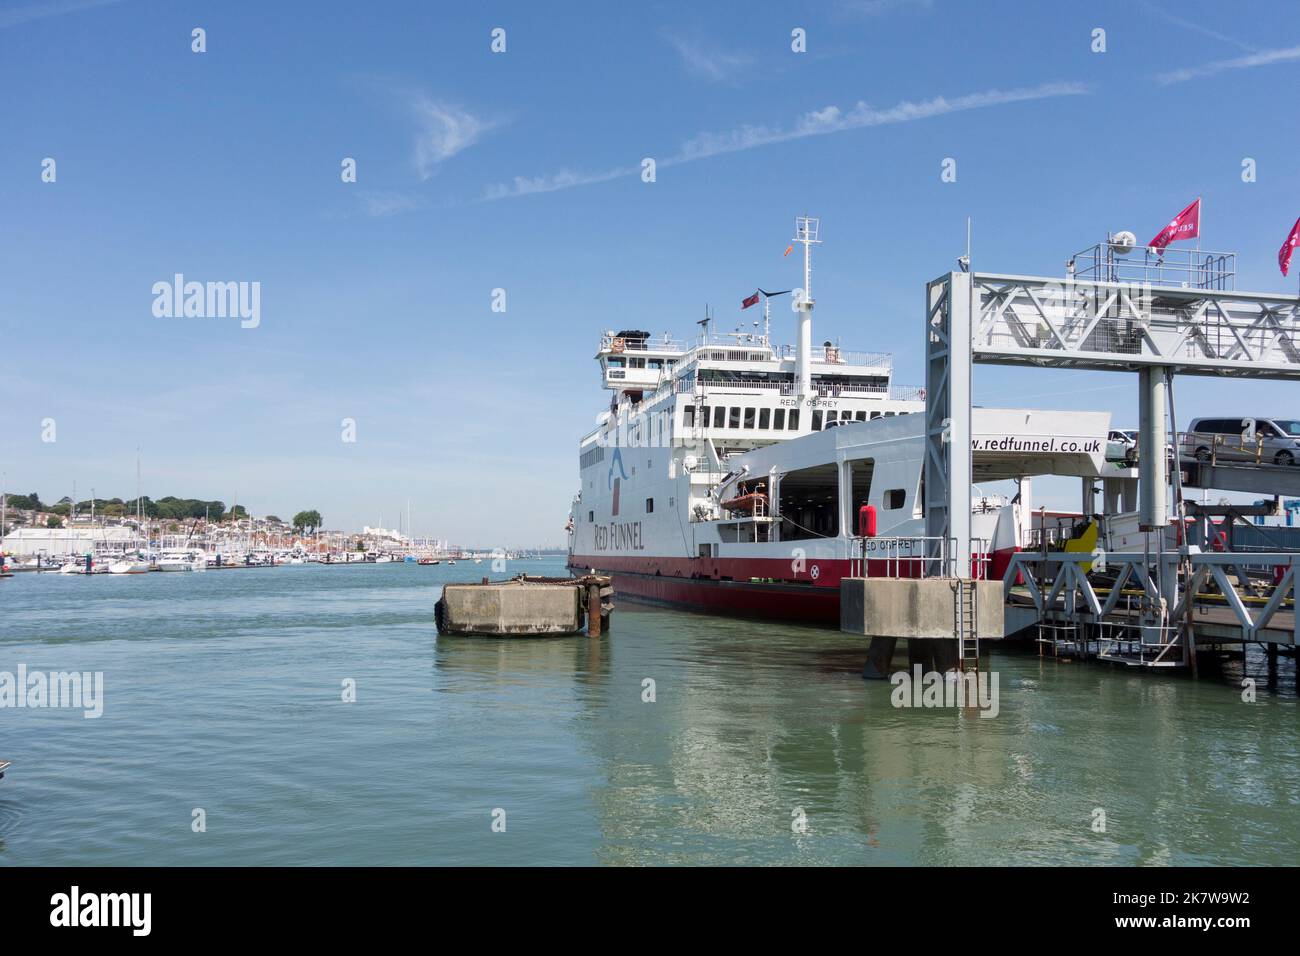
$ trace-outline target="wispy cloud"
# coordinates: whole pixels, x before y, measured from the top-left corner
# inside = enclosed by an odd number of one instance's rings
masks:
[[[1147,0],[1140,0],[1140,6],[1146,11],[1171,23],[1192,31],[1250,52],[1255,52],[1257,48],[1235,38],[1209,28],[1200,23],[1183,18],[1169,12]]]
[[[689,73],[713,82],[732,83],[753,64],[753,58],[747,54],[723,51],[707,45],[703,41],[666,32],[665,37],[678,53]]]
[[[1300,59],[1300,46],[1260,51],[1242,57],[1208,62],[1198,66],[1182,68],[1156,75],[1156,81],[1163,85],[1170,85],[1231,70],[1247,69]]]
[[[657,162],[657,168],[671,167],[712,157],[810,137],[926,119],[954,113],[1030,101],[1087,94],[1086,84],[1071,82],[1054,82],[1033,87],[989,91],[950,98],[941,96],[917,102],[905,101],[885,109],[876,109],[861,101],[848,110],[833,105],[804,113],[788,126],[745,125],[724,131],[701,133],[684,142],[676,153]],[[640,166],[625,166],[594,172],[563,171],[548,176],[516,177],[512,182],[487,186],[483,199],[489,201],[555,191],[616,179],[639,172]]]
[[[531,177],[516,176],[508,183],[498,183],[486,187],[484,200],[495,200],[554,191],[603,182],[629,175],[638,171],[639,167],[628,166],[608,170],[601,172],[579,172],[563,170],[553,174]]]
[[[420,94],[410,94],[408,104],[419,125],[414,152],[414,164],[420,179],[426,180],[433,176],[442,163],[473,145],[487,132],[501,123],[473,115],[463,108]]]
[[[389,216],[413,210],[420,207],[422,203],[419,198],[400,193],[373,191],[358,191],[357,198],[365,215],[376,218]]]
[[[880,16],[897,10],[914,9],[928,9],[932,7],[932,0],[855,0],[844,4],[844,9],[849,12],[867,16]]]
[[[35,3],[0,11],[0,29],[10,27],[31,21],[118,3],[122,0],[47,0],[47,2]]]

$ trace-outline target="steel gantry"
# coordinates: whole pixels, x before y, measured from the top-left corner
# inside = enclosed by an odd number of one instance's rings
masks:
[[[1163,285],[1149,273],[1135,281],[1082,281],[1075,275],[1058,278],[989,273],[951,272],[927,284],[925,503],[928,535],[948,565],[965,570],[971,562],[971,368],[974,363],[1135,372],[1139,380],[1139,520],[1143,530],[1157,531],[1170,525],[1168,439],[1174,375],[1300,380],[1300,296],[1236,291],[1219,281]],[[1179,605],[1177,574],[1160,574],[1160,586],[1167,608]]]

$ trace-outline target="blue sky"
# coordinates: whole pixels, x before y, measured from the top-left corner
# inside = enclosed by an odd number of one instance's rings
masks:
[[[576,444],[606,400],[592,357],[600,329],[629,327],[688,334],[709,301],[722,329],[740,320],[739,299],[754,288],[797,284],[798,258],[781,259],[797,213],[821,216],[815,335],[858,349],[894,352],[899,384],[922,382],[922,285],[951,267],[972,216],[978,270],[1059,275],[1068,255],[1124,227],[1145,240],[1196,195],[1204,196],[1203,246],[1239,251],[1240,289],[1294,289],[1276,270],[1275,252],[1300,211],[1300,138],[1293,110],[1300,55],[1294,3],[1145,2],[1076,4],[902,0],[710,4],[191,3],[154,0],[21,0],[0,5],[0,80],[6,93],[0,155],[0,463],[10,491],[130,496],[140,447],[147,494],[237,500],[259,514],[318,508],[332,528],[394,521],[410,499],[415,531],[477,545],[558,543],[577,478]],[[1120,425],[1134,423],[1136,382],[1116,375],[978,368],[977,402],[1113,410]],[[152,285],[179,272],[194,280],[261,282],[261,322],[154,317]],[[1297,414],[1294,386],[1188,380],[1178,395],[1180,416],[1258,409]],[[357,159],[357,183],[340,181],[342,158]],[[655,183],[637,175],[643,157],[658,161]],[[957,159],[957,182],[940,182],[940,163]],[[791,52],[793,28],[807,30],[807,53]],[[357,442],[340,441],[342,419],[356,419]],[[43,158],[57,160],[57,182],[41,182]],[[1256,160],[1257,182],[1241,182],[1242,158]],[[207,52],[191,52],[193,28],[206,29]],[[1106,30],[1106,53],[1091,52],[1093,29]],[[506,52],[491,53],[491,32],[506,30]],[[506,289],[506,312],[490,310],[494,288]],[[57,441],[41,442],[44,418],[56,420]],[[1073,482],[1055,503],[1074,504]]]

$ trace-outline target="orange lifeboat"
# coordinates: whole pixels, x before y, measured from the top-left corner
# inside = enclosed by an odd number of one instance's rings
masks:
[[[760,515],[765,511],[767,503],[767,497],[765,493],[759,492],[751,492],[721,502],[721,507],[726,510],[754,515]]]

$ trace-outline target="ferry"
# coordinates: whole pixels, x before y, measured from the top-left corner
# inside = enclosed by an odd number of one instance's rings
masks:
[[[873,574],[912,576],[925,573],[934,549],[925,537],[923,470],[925,389],[894,384],[892,356],[812,343],[812,246],[818,242],[818,219],[797,219],[794,243],[804,246],[804,289],[794,289],[795,345],[777,345],[772,342],[770,300],[785,293],[755,292],[741,308],[763,301],[763,330],[712,333],[706,318],[701,336],[691,343],[632,329],[602,332],[595,357],[610,404],[579,444],[579,487],[567,521],[569,569],[611,575],[620,597],[709,611],[838,624],[840,579]],[[1100,476],[1105,465],[1110,414],[1102,412],[977,408],[972,411],[972,460],[977,483],[1042,474]],[[971,502],[974,561],[963,575],[1001,577],[1015,551],[1027,542],[1031,503],[1023,497],[980,496]]]

